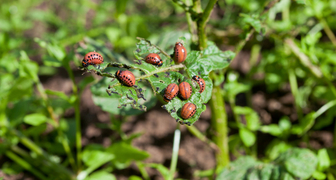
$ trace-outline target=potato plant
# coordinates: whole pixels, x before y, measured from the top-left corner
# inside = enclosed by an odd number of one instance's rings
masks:
[[[128,105],[135,109],[146,111],[148,102],[147,100],[153,99],[153,95],[162,100],[166,88],[169,84],[174,83],[178,84],[183,81],[189,82],[192,86],[192,94],[190,99],[186,100],[176,97],[168,103],[162,106],[179,123],[191,125],[197,121],[200,115],[206,108],[204,104],[210,101],[213,84],[209,77],[209,73],[214,70],[220,70],[226,68],[234,57],[234,53],[230,51],[223,52],[216,47],[212,42],[209,42],[209,46],[202,51],[193,51],[187,46],[188,54],[184,63],[180,64],[174,64],[170,54],[174,44],[170,45],[169,54],[149,41],[141,38],[140,37],[133,54],[136,58],[135,62],[130,61],[130,63],[110,62],[107,59],[102,65],[89,67],[87,71],[95,73],[105,77],[91,88],[93,95],[96,104],[100,106],[105,110],[112,113],[125,111],[127,114],[127,108],[115,110],[117,108],[121,108]],[[136,87],[128,87],[117,81],[110,82],[110,78],[115,78],[115,71],[107,70],[110,67],[130,69],[139,71],[140,76],[136,77]],[[189,119],[185,119],[181,118],[181,108],[186,102],[191,102],[197,106],[197,110],[195,115]],[[144,57],[150,53],[159,53],[164,63],[162,67],[157,67],[144,61]],[[202,77],[206,85],[204,92],[199,93],[199,85],[191,78],[196,75]],[[184,37],[176,40],[177,41],[187,40]],[[116,101],[119,101],[119,105],[115,106]],[[185,73],[179,73],[183,71]]]

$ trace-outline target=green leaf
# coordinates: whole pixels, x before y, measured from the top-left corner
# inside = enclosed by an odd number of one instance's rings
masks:
[[[247,91],[251,89],[251,85],[250,84],[234,82],[229,82],[225,84],[224,88],[227,92],[226,91],[226,95],[230,100],[230,98],[233,99],[239,94]]]
[[[314,178],[318,180],[323,180],[327,179],[326,173],[325,175],[324,173],[319,171],[315,171],[312,176]]]
[[[271,179],[272,173],[273,170],[275,166],[272,164],[264,164],[262,168],[263,169],[258,170],[261,172],[259,172],[260,178],[258,179],[263,180],[267,180]],[[258,166],[257,168],[259,169]]]
[[[253,145],[255,142],[256,141],[256,137],[254,133],[249,130],[245,128],[240,128],[239,131],[239,135],[241,139],[245,146],[249,147]]]
[[[306,0],[295,0],[296,3],[305,5],[306,4]]]
[[[252,168],[248,170],[247,174],[246,174],[244,179],[249,180],[261,179],[259,177],[259,170],[255,168]]]
[[[33,82],[31,78],[25,77],[20,77],[20,78],[13,80],[15,81],[10,83],[12,83],[12,87],[9,92],[8,96],[7,96],[9,101],[15,101],[20,99],[26,96],[31,96],[33,88],[32,87],[34,82]]]
[[[36,136],[34,137],[41,135],[44,131],[45,133],[45,131],[47,127],[48,126],[44,123],[45,124],[41,124],[37,126],[33,126],[29,128],[24,131],[23,132],[24,135],[29,136]]]
[[[48,43],[38,38],[33,39],[42,47],[47,49],[48,53],[53,56],[56,60],[54,64],[50,64],[46,63],[46,65],[56,65],[57,68],[59,64],[56,61],[62,62],[66,56],[66,53],[64,49],[55,43]],[[53,59],[52,61],[54,61]]]
[[[277,124],[269,124],[271,125],[267,125],[261,126],[260,131],[266,133],[268,133],[275,136],[280,136],[282,134],[282,130],[280,128]]]
[[[313,173],[315,170],[318,162],[317,158],[314,153],[307,149],[293,148],[280,155],[279,160],[284,159],[283,162],[286,169],[289,173],[296,177],[297,177],[305,179],[309,178]]]
[[[117,16],[125,12],[128,1],[129,0],[117,0],[116,3],[116,10],[117,10],[116,12]]]
[[[242,13],[239,15],[243,17],[243,21],[248,24],[249,24],[259,33],[261,32],[261,28],[262,28],[260,20],[259,21],[258,16],[254,15],[242,14]]]
[[[109,152],[104,152],[104,147],[100,145],[96,144],[90,144],[92,145],[88,145],[83,152],[82,159],[83,157],[83,162],[89,167],[93,167],[97,168],[105,163],[110,161],[115,158],[115,156]]]
[[[131,176],[130,176],[128,180],[144,180],[142,178],[138,176],[133,175]]]
[[[47,89],[45,90],[46,94],[51,95],[57,96],[58,97],[69,102],[69,98],[70,99],[64,92],[59,91],[55,91]]]
[[[292,146],[284,141],[282,141],[278,139],[274,139],[268,146],[266,149],[266,155],[267,155],[269,159],[273,160],[277,158],[280,154],[286,151],[290,148],[292,147]]]
[[[302,129],[302,134],[306,132],[314,125],[315,121],[315,112],[312,112],[308,114],[301,120],[300,121],[300,125]]]
[[[248,170],[254,166],[258,164],[258,162],[253,158],[249,156],[243,156],[234,161],[235,162],[230,163],[229,167],[223,169],[223,171],[219,173],[219,174],[216,179],[217,180],[221,180],[228,179],[226,180],[237,179],[244,179],[245,176]]]
[[[91,83],[95,81],[93,80],[95,80],[93,76],[88,76],[86,77],[80,81],[77,85],[79,89],[81,89],[82,92],[86,86]]]
[[[38,64],[35,62],[31,61],[25,51],[20,51],[21,56],[20,59],[20,67],[19,65],[20,73],[20,77],[25,77],[32,78],[36,83],[38,80]]]
[[[245,115],[246,121],[246,126],[249,130],[254,131],[258,130],[260,126],[260,122],[258,114],[252,109],[248,107],[235,106],[234,108],[234,112],[240,115]]]
[[[24,122],[33,126],[37,126],[48,121],[48,119],[45,115],[38,113],[33,113],[35,114],[30,114],[25,116],[24,118]]]
[[[317,154],[318,162],[318,170],[322,172],[330,167],[330,162],[331,164],[330,159],[327,151],[324,147],[323,149],[320,149]]]
[[[115,159],[113,159],[113,163],[119,168],[123,168],[127,166],[131,161],[141,161],[149,157],[149,155],[146,151],[142,151],[136,148],[131,145],[124,142],[113,143],[110,147],[109,146],[106,150],[106,151],[115,155]]]
[[[151,167],[157,169],[161,174],[165,180],[168,180],[170,176],[170,170],[168,168],[161,164],[156,164],[152,163],[148,165],[150,166],[148,167]]]
[[[156,104],[156,100],[150,98],[154,98],[151,90],[144,86],[141,86],[145,98],[150,101],[144,102],[139,99],[136,92],[134,88],[120,85],[120,83],[112,89],[111,95],[110,97],[106,91],[109,84],[116,84],[119,82],[115,80],[111,83],[109,78],[104,77],[97,83],[91,87],[92,96],[94,103],[102,108],[102,110],[109,112],[113,114],[128,115],[134,115],[143,113],[143,110],[152,107]],[[131,107],[125,105],[131,105]],[[135,100],[135,105],[134,103]]]
[[[312,112],[308,114],[303,118],[301,119],[298,125],[293,125],[293,129],[292,127],[291,131],[294,135],[295,134],[301,135],[305,133],[314,125],[315,121],[315,112]]]
[[[103,170],[95,172],[92,174],[87,178],[84,180],[117,180],[115,176],[112,174]]]
[[[226,68],[230,64],[231,60],[235,57],[235,53],[231,51],[226,51],[224,52],[219,49],[218,48],[213,42],[208,41],[208,47],[202,51],[191,51],[188,55],[185,61],[185,64],[187,68],[187,72],[191,77],[195,75],[208,76],[211,71],[216,70],[220,70]]]
[[[291,126],[291,122],[290,121],[288,118],[289,117],[283,117],[285,118],[281,118],[279,122],[279,128],[283,131],[289,130]]]

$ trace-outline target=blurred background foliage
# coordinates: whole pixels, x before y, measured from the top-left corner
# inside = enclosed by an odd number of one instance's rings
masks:
[[[160,164],[147,164],[143,161],[151,154],[132,145],[132,141],[141,134],[126,135],[122,130],[122,125],[128,117],[118,111],[110,116],[111,122],[107,125],[100,124],[100,129],[109,129],[116,133],[110,137],[113,143],[107,146],[92,143],[83,147],[76,139],[81,139],[81,121],[85,125],[91,119],[85,115],[94,111],[83,108],[82,98],[92,98],[81,96],[85,87],[98,82],[99,77],[90,75],[83,76],[78,68],[85,53],[89,50],[96,50],[103,53],[106,61],[133,61],[137,36],[149,39],[167,49],[180,37],[184,36],[192,42],[195,32],[190,33],[184,10],[172,1],[138,0],[77,0],[73,1],[11,0],[2,0],[0,6],[0,160],[1,169],[0,177],[9,178],[69,179],[76,177],[80,179],[114,179],[125,176],[131,179],[151,179],[155,176],[145,171],[149,167],[156,169],[167,179],[168,168]],[[239,162],[231,165],[244,169],[238,174],[225,169],[219,173],[218,178],[231,177],[254,177],[257,165],[268,167],[265,163],[271,162],[273,170],[283,168],[291,169],[293,164],[284,160],[285,154],[280,154],[293,147],[309,148],[314,154],[308,153],[313,166],[302,170],[286,172],[273,178],[285,179],[293,177],[323,179],[335,179],[336,113],[336,91],[335,87],[336,71],[336,18],[336,0],[281,0],[277,1],[259,0],[219,0],[215,6],[207,26],[208,40],[215,42],[220,49],[236,51],[237,55],[226,72],[220,72],[212,79],[215,85],[221,85],[222,89],[221,94],[226,103],[229,122],[229,145],[231,158],[246,162],[245,167],[239,167]],[[195,173],[180,178],[192,179],[213,178],[214,168],[207,171],[187,164]],[[133,176],[120,170],[128,168],[134,161],[139,171]],[[209,127],[203,133],[210,138],[216,133],[210,133],[213,128]],[[156,104],[156,98],[151,95],[150,108]],[[201,5],[204,9],[209,1],[201,0]],[[304,165],[307,161],[302,161],[297,166]],[[191,4],[191,0],[185,0],[184,3]],[[298,155],[297,161],[305,159]],[[54,85],[50,86],[52,80]]]

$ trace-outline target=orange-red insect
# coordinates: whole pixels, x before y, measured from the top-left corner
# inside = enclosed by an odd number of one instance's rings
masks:
[[[202,93],[205,89],[205,83],[204,79],[203,79],[196,75],[197,76],[193,76],[193,80],[194,80],[199,84],[200,88],[199,92]]]
[[[183,82],[179,84],[179,93],[181,98],[185,100],[188,99],[190,98],[188,97],[190,97],[192,93],[192,89],[189,83],[187,82]]]
[[[184,47],[182,43],[178,42],[176,42],[174,49],[174,54],[173,58],[176,64],[177,62],[177,64],[180,63],[184,62],[187,56],[187,51],[185,47]]]
[[[186,103],[182,108],[181,113],[181,117],[184,119],[188,119],[192,117],[195,113],[197,108],[195,104],[191,103]]]
[[[179,86],[178,88],[177,84],[173,83],[171,84],[169,84],[166,89],[165,92],[164,96],[163,97],[164,101],[168,102],[173,99],[177,95],[179,91]]]
[[[145,62],[149,63],[150,64],[156,65],[156,66],[160,67],[164,64],[163,63],[159,55],[155,53],[152,53],[148,54],[145,58]]]
[[[96,52],[91,52],[87,53],[84,57],[83,61],[82,62],[82,66],[84,67],[88,67],[86,66],[91,65],[102,64],[103,63],[103,59],[102,55]]]
[[[135,77],[131,71],[126,70],[122,71],[123,70],[118,70],[115,75],[120,82],[121,80],[121,83],[127,86],[132,87],[135,83]]]

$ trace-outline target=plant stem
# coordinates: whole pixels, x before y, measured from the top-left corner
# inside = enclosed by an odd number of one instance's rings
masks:
[[[64,62],[64,67],[65,67],[71,80],[73,85],[72,84],[73,95],[74,95],[76,100],[74,102],[72,105],[75,111],[76,130],[76,141],[77,159],[77,172],[80,172],[81,168],[81,151],[82,147],[81,138],[81,129],[80,114],[80,110],[79,108],[80,104],[80,100],[77,86],[75,80],[74,75],[70,67],[69,62],[65,63]]]
[[[18,131],[14,129],[10,129],[10,132],[19,138],[20,142],[32,151],[37,155],[41,157],[45,160],[49,162],[53,167],[54,171],[59,172],[63,178],[64,176],[66,180],[67,179],[71,179],[72,174],[65,168],[59,164],[57,164],[51,161],[50,159],[51,159],[50,155],[49,155],[45,152],[37,145],[32,141],[26,137]]]
[[[333,100],[324,105],[319,109],[318,109],[314,115],[313,119],[314,118],[315,119],[317,118],[329,109],[336,105],[336,100]]]
[[[175,65],[171,66],[158,69],[147,74],[142,76],[137,77],[136,80],[138,80],[153,76],[155,74],[156,74],[168,71],[172,71],[180,69],[185,68],[185,65],[181,64],[177,64],[179,65]]]
[[[322,24],[323,28],[327,35],[330,40],[335,47],[336,45],[336,38],[334,34],[330,28],[327,22],[326,22],[324,18],[319,18],[320,23]]]
[[[137,167],[138,167],[140,172],[142,176],[145,180],[150,180],[150,178],[145,168],[145,164],[140,161],[136,162]]]
[[[42,84],[38,78],[38,81],[36,82],[37,88],[46,106],[47,110],[49,113],[51,118],[55,123],[54,125],[57,130],[58,134],[61,138],[61,143],[66,153],[70,163],[74,171],[76,168],[75,161],[70,148],[69,143],[66,138],[64,138],[65,136],[63,132],[59,127],[59,123],[58,119],[57,119],[53,109],[49,104],[48,101],[48,97]]]
[[[25,169],[29,171],[33,174],[40,179],[44,180],[48,178],[41,173],[30,165],[30,164],[23,159],[18,156],[12,152],[10,151],[6,151],[5,153],[7,157],[11,159]]]
[[[212,114],[212,126],[215,130],[214,142],[218,146],[219,150],[216,153],[217,168],[223,168],[229,164],[229,152],[228,145],[227,122],[227,117],[224,103],[221,92],[221,88],[219,86],[215,86],[212,93],[212,97],[210,101],[210,105]],[[217,0],[209,0],[207,5],[203,12],[202,16],[196,22],[197,26],[197,30],[199,45],[199,50],[204,50],[207,46],[207,40],[205,30],[206,24],[210,17],[210,15]],[[198,8],[198,10],[201,10],[201,5],[199,0],[194,0],[194,8]]]
[[[293,69],[291,67],[288,71],[289,75],[289,80],[292,93],[295,101],[295,105],[299,120],[300,119],[301,119],[303,115],[302,112],[302,110],[299,104],[298,93],[298,86],[296,77]]]
[[[186,126],[190,133],[194,135],[195,137],[208,144],[210,147],[216,151],[220,150],[219,149],[216,144],[209,139],[203,134],[194,126]]]
[[[212,127],[214,128],[216,134],[215,134],[213,139],[214,141],[217,145],[219,149],[219,153],[216,153],[217,169],[219,169],[223,168],[228,165],[230,160],[229,157],[228,139],[227,120],[227,116],[223,99],[221,91],[222,91],[220,87],[216,86],[213,90],[212,95],[210,102],[210,104],[212,115],[211,119],[212,123]]]
[[[186,16],[188,24],[189,34],[190,32],[192,42],[195,43],[197,41],[197,37],[195,35],[196,31],[197,33],[196,29],[196,25],[194,21],[193,23],[192,17],[192,13],[186,11]],[[194,4],[190,1],[192,0],[187,0],[186,3],[189,7],[192,4]],[[194,13],[196,13],[195,11]]]
[[[321,71],[318,67],[311,63],[311,62],[308,56],[304,54],[304,53],[300,51],[300,48],[296,45],[292,39],[287,38],[284,42],[298,58],[303,66],[307,67],[311,72],[311,73],[315,75],[316,77],[321,78],[323,75]]]
[[[174,176],[176,169],[178,157],[179,146],[180,142],[181,134],[179,127],[179,124],[177,124],[177,127],[174,133],[174,141],[172,153],[172,157],[171,161],[170,170],[169,180],[173,180],[174,178]]]
[[[208,21],[210,17],[212,11],[217,0],[209,0],[209,1],[206,7],[203,12],[202,16],[198,19],[196,23],[197,23],[198,40],[199,42],[199,49],[202,50],[207,47],[207,40],[206,33],[205,28],[206,30],[206,24]]]

